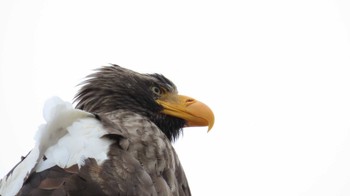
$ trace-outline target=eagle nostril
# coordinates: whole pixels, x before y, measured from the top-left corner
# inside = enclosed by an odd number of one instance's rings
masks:
[[[189,99],[186,99],[185,103],[186,101],[186,105],[189,105],[194,103],[195,101],[195,99],[191,98],[187,98]]]

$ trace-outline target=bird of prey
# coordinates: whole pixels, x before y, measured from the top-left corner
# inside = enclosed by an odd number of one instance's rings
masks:
[[[169,79],[159,74],[141,74],[116,65],[109,65],[98,69],[86,78],[75,98],[76,108],[56,96],[46,102],[44,108],[44,118],[46,122],[40,126],[35,138],[36,142],[34,147],[0,182],[0,195],[4,196],[13,195],[113,195],[144,196],[191,195],[190,189],[185,174],[178,157],[172,145],[181,133],[184,127],[199,126],[208,126],[209,131],[214,123],[214,115],[209,107],[193,98],[178,94],[176,86]]]

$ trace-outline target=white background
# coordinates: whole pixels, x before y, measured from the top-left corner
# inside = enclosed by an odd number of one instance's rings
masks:
[[[55,94],[70,102],[77,90],[76,86],[92,70],[108,63],[114,63],[142,73],[162,73],[176,84],[180,92],[203,101],[212,108],[216,115],[216,125],[207,135],[206,128],[186,128],[183,136],[176,142],[175,146],[185,170],[194,195],[217,195],[320,196],[350,195],[350,2],[345,0],[304,0],[282,1],[275,0],[213,1],[87,1],[1,0],[0,8],[0,175],[5,175],[33,146],[33,137],[38,126],[43,123],[42,108],[46,99]]]

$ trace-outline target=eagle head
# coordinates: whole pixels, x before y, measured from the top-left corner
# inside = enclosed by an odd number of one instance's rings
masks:
[[[95,73],[89,75],[83,83],[81,88],[75,98],[75,102],[77,102],[76,108],[99,115],[120,110],[125,110],[137,113],[146,117],[160,128],[163,133],[168,137],[168,139],[173,141],[178,137],[181,132],[183,127],[190,126],[208,126],[209,131],[214,123],[214,115],[210,108],[204,104],[192,98],[178,94],[176,86],[168,79],[162,75],[158,74],[141,74],[117,65],[112,65],[97,69]]]

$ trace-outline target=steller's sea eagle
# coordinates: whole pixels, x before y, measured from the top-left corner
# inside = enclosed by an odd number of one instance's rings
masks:
[[[177,155],[172,146],[171,142],[176,140],[184,127],[197,126],[208,126],[210,131],[214,123],[214,115],[210,108],[204,104],[190,97],[179,95],[175,85],[167,78],[158,74],[141,74],[121,67],[117,65],[109,65],[99,69],[94,73],[88,76],[75,98],[76,110],[71,104],[56,97],[49,99],[44,105],[44,118],[46,123],[40,126],[35,138],[36,142],[34,147],[0,182],[0,195],[4,196],[21,195],[117,195],[140,196],[146,195],[153,196],[160,195],[164,196],[173,195],[191,195],[186,177]]]

